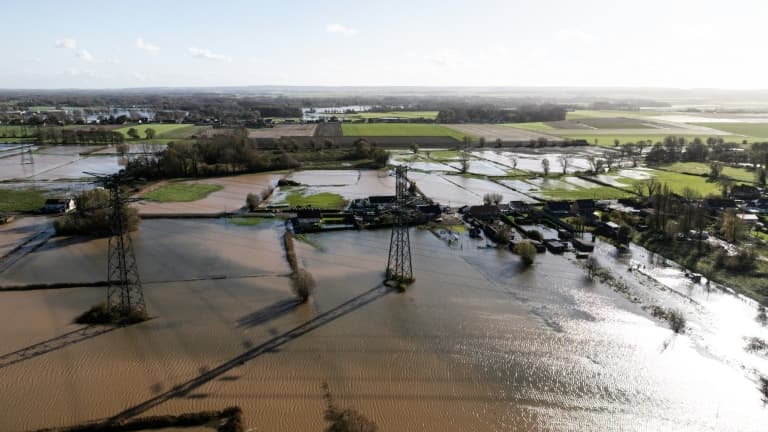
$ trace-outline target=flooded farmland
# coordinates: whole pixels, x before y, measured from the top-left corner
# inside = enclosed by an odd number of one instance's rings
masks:
[[[299,242],[299,258],[319,283],[311,304],[295,305],[286,275],[289,270],[282,256],[279,222],[244,228],[215,220],[145,220],[134,240],[152,320],[134,326],[121,328],[10,364],[0,363],[1,404],[14,414],[0,418],[0,430],[20,430],[63,425],[112,416],[135,407],[145,415],[177,413],[239,404],[244,410],[246,425],[257,430],[319,430],[324,426],[321,384],[327,383],[338,405],[357,409],[385,430],[406,430],[417,426],[439,430],[624,430],[759,431],[768,419],[757,390],[744,368],[766,368],[766,359],[742,351],[740,336],[765,336],[766,330],[750,321],[754,306],[719,291],[682,296],[654,284],[641,289],[644,298],[678,306],[690,317],[691,334],[677,335],[612,288],[585,279],[583,272],[569,257],[540,254],[533,269],[523,270],[516,257],[504,250],[478,249],[470,238],[462,235],[460,247],[449,247],[427,230],[411,230],[416,282],[406,293],[391,292],[380,285],[389,241],[389,231],[342,232],[310,235],[316,248]],[[5,354],[76,329],[70,319],[103,297],[103,288],[74,288],[57,290],[2,293],[2,307],[15,312],[0,314],[0,346]],[[2,274],[2,284],[103,280],[105,240],[55,239]],[[608,246],[599,250],[600,260],[617,260]],[[634,258],[651,264],[639,251]]]
[[[173,414],[240,405],[246,426],[255,430],[321,430],[325,425],[322,385],[326,383],[337,405],[356,409],[384,430],[610,430],[760,431],[768,419],[755,379],[768,368],[766,356],[744,350],[749,337],[768,339],[768,330],[756,321],[756,303],[715,287],[691,283],[679,268],[633,245],[629,254],[618,255],[613,247],[599,242],[594,256],[624,284],[626,293],[587,278],[573,255],[538,254],[533,268],[522,268],[517,256],[460,233],[459,242],[448,244],[424,228],[410,229],[416,282],[403,294],[381,286],[390,238],[389,230],[308,234],[305,242],[296,242],[298,260],[318,282],[309,304],[296,303],[282,244],[283,220],[266,220],[254,226],[240,226],[223,219],[146,219],[132,236],[151,320],[133,326],[101,330],[89,337],[71,319],[105,298],[104,287],[0,292],[0,403],[12,415],[0,416],[0,430],[16,431],[68,425],[100,418]],[[106,279],[106,239],[55,237],[9,265],[0,275],[0,286],[96,282]],[[531,199],[514,191],[537,184],[508,179],[507,183],[443,174],[409,173],[423,192],[445,205],[479,204],[485,192],[500,192],[506,200]],[[286,174],[256,174],[195,181],[224,186],[203,200],[187,203],[137,203],[142,213],[204,213],[242,206],[247,193],[265,190]],[[288,176],[311,192],[335,192],[347,199],[393,193],[394,179],[386,170],[297,171]],[[25,218],[0,230],[0,247],[6,252],[48,226],[49,220]],[[652,304],[681,310],[689,321],[686,333],[677,335],[642,308]]]

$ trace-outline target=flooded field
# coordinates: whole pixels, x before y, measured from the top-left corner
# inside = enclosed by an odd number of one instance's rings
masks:
[[[421,191],[440,204],[455,207],[470,205],[479,205],[483,203],[483,194],[490,192],[497,192],[502,194],[505,202],[512,200],[521,200],[527,202],[534,202],[532,198],[496,183],[490,180],[470,178],[459,176],[429,174],[413,172],[407,174],[410,180],[414,181]]]
[[[202,200],[190,202],[161,202],[141,201],[132,205],[141,213],[148,214],[170,214],[174,213],[195,214],[215,214],[236,211],[246,205],[246,198],[249,193],[259,194],[271,187],[275,186],[278,180],[284,176],[283,174],[264,173],[266,174],[252,174],[215,178],[209,178],[198,180],[187,180],[182,183],[197,183],[219,185],[224,188],[212,193]]]
[[[87,171],[110,174],[118,171],[125,165],[125,160],[117,156],[94,156],[82,155],[88,152],[100,149],[102,147],[84,146],[52,146],[39,149],[34,154],[34,164],[20,165],[20,156],[12,156],[0,158],[0,181],[9,180],[45,180],[80,179],[88,176],[82,172]]]
[[[393,195],[395,187],[395,178],[389,175],[388,170],[306,170],[293,173],[287,178],[308,187],[302,188],[302,193],[306,196],[321,193],[332,193],[340,195],[346,200],[365,198],[372,195]],[[285,188],[278,187],[273,194],[271,204],[280,204],[285,203],[285,199],[290,192],[295,189],[291,187]]]
[[[569,256],[539,255],[533,268],[522,270],[517,257],[504,250],[480,249],[464,234],[460,246],[451,248],[426,230],[411,230],[415,283],[403,294],[380,287],[390,231],[352,231],[310,235],[319,250],[298,242],[299,259],[319,282],[311,304],[296,306],[289,287],[278,222],[245,227],[200,220],[149,220],[142,223],[135,245],[152,321],[117,329],[12,364],[0,363],[0,405],[6,408],[0,429],[10,431],[62,425],[129,412],[134,415],[165,414],[242,405],[246,427],[256,430],[320,430],[324,427],[321,384],[327,383],[338,405],[357,409],[384,430],[478,430],[609,430],[760,431],[768,418],[749,369],[768,370],[767,359],[743,351],[742,336],[767,336],[766,329],[753,323],[754,305],[726,293],[694,287],[681,295],[645,276],[623,275],[641,300],[679,308],[688,316],[690,332],[677,336],[623,295],[599,283],[589,281]],[[76,329],[70,319],[104,297],[102,288],[2,293],[0,321],[0,352],[8,353]],[[1,274],[1,284],[104,279],[106,241],[57,238]],[[611,246],[598,245],[599,261],[625,267],[641,261],[660,279],[681,280],[636,249],[630,257],[617,257]]]

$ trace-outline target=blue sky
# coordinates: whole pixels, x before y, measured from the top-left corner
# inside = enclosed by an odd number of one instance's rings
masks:
[[[768,2],[761,0],[710,1],[670,0],[627,1],[623,0],[453,1],[290,1],[142,1],[120,2],[88,1],[38,1],[31,3],[1,0],[2,22],[0,88],[109,88],[165,86],[296,85],[563,86],[646,86],[669,87],[768,88],[763,28],[768,19]]]

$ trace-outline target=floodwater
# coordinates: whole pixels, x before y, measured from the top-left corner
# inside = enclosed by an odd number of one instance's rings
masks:
[[[281,224],[268,222],[257,227],[242,227],[211,220],[144,220],[134,242],[152,320],[72,343],[9,365],[1,362],[0,431],[59,426],[128,412],[132,415],[168,414],[236,405],[243,407],[246,427],[255,430],[320,430],[324,427],[321,384],[327,383],[337,405],[356,409],[386,430],[602,430],[763,431],[768,416],[748,369],[768,370],[766,358],[742,352],[740,335],[768,337],[765,329],[750,321],[755,306],[726,293],[695,293],[688,297],[624,273],[641,301],[680,308],[689,318],[690,333],[677,336],[623,295],[600,283],[589,282],[570,256],[538,255],[533,268],[521,269],[517,257],[505,250],[483,249],[466,235],[452,248],[426,230],[411,229],[415,283],[403,294],[381,288],[390,231],[335,232],[308,236],[320,249],[297,242],[299,260],[319,282],[311,304],[293,305],[280,238]],[[103,288],[0,293],[0,352],[9,353],[76,329],[69,320],[103,297]],[[18,262],[0,277],[1,284],[104,279],[105,240],[57,239]],[[622,264],[643,256],[616,257],[611,247],[599,244],[598,259]]]
[[[420,190],[430,198],[441,204],[456,207],[468,205],[479,205],[483,203],[483,195],[490,192],[495,193],[501,193],[505,202],[512,200],[518,200],[526,202],[535,202],[532,198],[490,180],[470,178],[459,176],[429,174],[417,172],[409,172],[408,176],[410,180],[414,181]]]
[[[33,154],[34,164],[20,165],[21,156],[17,155],[0,158],[0,180],[42,180],[79,179],[88,177],[83,171],[110,174],[119,171],[125,164],[125,159],[117,156],[93,156],[81,155],[81,153],[97,150],[101,147],[85,146],[52,146],[39,149]]]
[[[365,198],[372,195],[393,195],[395,188],[395,178],[386,170],[306,170],[293,173],[288,178],[306,186],[302,189],[305,196],[323,193],[332,193],[340,195],[346,200]],[[271,203],[276,204],[284,203],[287,195],[296,188],[291,187],[285,188],[278,187],[274,192]]]

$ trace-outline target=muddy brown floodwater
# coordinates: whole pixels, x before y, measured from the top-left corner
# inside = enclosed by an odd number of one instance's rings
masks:
[[[692,315],[691,334],[676,335],[612,288],[586,280],[581,269],[568,257],[540,253],[533,268],[521,269],[517,257],[504,250],[482,249],[466,236],[452,248],[426,230],[411,230],[415,283],[404,293],[391,292],[381,286],[390,233],[386,231],[346,231],[308,236],[318,248],[297,241],[298,258],[319,283],[310,304],[294,304],[280,242],[281,224],[277,221],[246,228],[215,220],[144,220],[134,240],[151,321],[93,336],[8,365],[2,355],[75,330],[70,319],[104,297],[101,287],[0,293],[0,407],[0,431],[59,426],[105,417],[168,414],[241,405],[247,427],[257,430],[320,430],[324,427],[322,385],[326,381],[337,405],[357,409],[384,430],[608,430],[763,431],[768,417],[755,384],[740,365],[703,348],[715,339],[700,329],[752,309],[747,303],[717,295],[719,314],[708,313],[702,298],[693,303],[667,289],[646,287],[648,299],[668,300]],[[105,240],[55,239],[0,275],[1,284],[105,279]],[[600,260],[618,260],[606,249]],[[765,366],[759,358],[749,364]]]

